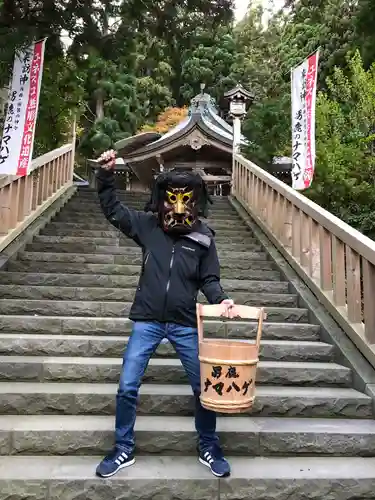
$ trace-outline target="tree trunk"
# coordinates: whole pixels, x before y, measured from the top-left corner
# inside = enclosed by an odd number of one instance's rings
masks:
[[[104,117],[104,102],[103,93],[98,91],[98,94],[96,98],[96,119],[99,120],[103,119]]]

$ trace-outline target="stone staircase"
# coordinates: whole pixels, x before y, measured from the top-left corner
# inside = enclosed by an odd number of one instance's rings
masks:
[[[46,228],[0,272],[0,500],[51,499],[69,500],[114,499],[149,500],[324,499],[375,499],[375,429],[371,397],[354,389],[352,369],[337,362],[336,346],[320,341],[320,326],[310,323],[311,312],[305,308],[254,235],[225,199],[216,200],[209,223],[217,231],[216,240],[221,261],[223,286],[235,301],[242,304],[266,306],[268,316],[264,328],[256,403],[251,415],[219,416],[218,429],[233,471],[231,479],[217,480],[197,460],[191,391],[180,363],[168,343],[161,345],[149,366],[141,389],[137,423],[137,464],[106,481],[94,476],[96,464],[112,445],[115,399],[123,349],[131,330],[128,314],[140,271],[141,253],[132,241],[127,240],[104,219],[94,191],[80,190]],[[255,323],[234,322],[229,325],[229,336],[239,338],[254,337]],[[144,195],[120,192],[119,196],[131,206],[143,209]],[[206,334],[223,335],[220,321],[208,321]]]

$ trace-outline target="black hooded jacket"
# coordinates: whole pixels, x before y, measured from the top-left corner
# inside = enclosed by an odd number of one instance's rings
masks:
[[[203,292],[209,302],[216,304],[227,298],[220,284],[220,267],[214,240],[214,232],[200,220],[196,226],[193,234],[173,238],[165,233],[158,223],[158,218],[154,213],[134,210],[121,204],[116,196],[114,174],[104,169],[98,168],[97,176],[99,200],[105,217],[117,228],[128,237],[132,239],[143,249],[143,261],[140,278],[129,317],[134,321],[148,321],[171,322],[187,326],[196,327],[196,302],[199,289]]]

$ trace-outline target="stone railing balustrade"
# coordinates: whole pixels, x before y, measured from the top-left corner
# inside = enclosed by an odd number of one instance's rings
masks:
[[[235,155],[233,159],[232,194],[260,227],[331,314],[368,360],[375,366],[375,242],[359,232],[240,155]]]
[[[19,235],[42,213],[72,185],[73,181],[74,155],[74,143],[62,146],[32,161],[32,170],[28,176],[21,177],[0,175],[0,252]]]

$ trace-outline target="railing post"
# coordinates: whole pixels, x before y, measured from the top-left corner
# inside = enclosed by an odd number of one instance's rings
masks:
[[[72,139],[71,162],[69,174],[69,181],[72,185],[73,183],[73,177],[75,162],[76,139],[76,126],[77,122],[76,117],[75,115],[74,118],[72,126]]]
[[[375,308],[374,304],[375,294],[375,265],[372,264],[365,259],[363,261],[363,284],[364,306],[364,313],[365,335],[366,340],[370,344],[375,344]]]
[[[234,196],[236,195],[236,161],[234,153],[232,153],[232,170],[231,189],[231,195]]]

